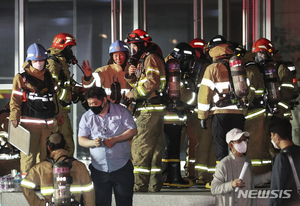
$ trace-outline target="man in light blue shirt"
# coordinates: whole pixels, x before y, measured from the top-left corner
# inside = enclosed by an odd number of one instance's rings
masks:
[[[94,183],[96,198],[96,205],[107,206],[111,206],[112,191],[112,187],[114,190],[116,205],[121,205],[123,206],[132,205],[133,187],[134,183],[133,168],[131,161],[130,145],[129,141],[137,132],[136,125],[129,110],[119,105],[112,103],[108,100],[104,89],[95,86],[86,91],[86,98],[89,105],[90,109],[84,113],[79,124],[78,141],[80,145],[90,149],[90,153],[92,158],[92,163],[88,166],[91,172],[91,176]]]

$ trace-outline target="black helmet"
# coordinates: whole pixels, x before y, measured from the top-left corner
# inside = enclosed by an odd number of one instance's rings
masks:
[[[196,54],[192,46],[187,43],[183,42],[182,42],[178,44],[177,44],[175,48],[173,50],[170,55],[174,58],[180,61],[182,60],[186,60],[193,59],[195,58]]]
[[[184,42],[181,42],[174,48],[170,55],[174,58],[178,60],[180,64],[180,68],[182,72],[188,72],[191,64],[195,59],[196,55],[194,48],[189,44]]]
[[[228,41],[228,43],[230,47],[233,51],[236,56],[244,57],[245,53],[246,55],[247,50],[242,47],[242,45],[241,45],[236,42]]]
[[[212,48],[219,45],[224,44],[228,44],[227,40],[222,36],[220,35],[218,35],[214,37],[208,42],[207,46],[208,50],[208,51]]]

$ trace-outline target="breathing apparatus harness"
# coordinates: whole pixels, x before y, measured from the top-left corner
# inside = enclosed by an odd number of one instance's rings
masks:
[[[53,185],[54,191],[51,202],[47,202],[45,206],[83,206],[83,199],[81,195],[81,198],[80,203],[75,200],[74,195],[72,195],[70,190],[71,186],[69,186],[73,183],[73,179],[70,175],[70,169],[71,171],[73,161],[76,160],[74,157],[69,157],[66,155],[62,155],[55,161],[53,158],[49,158],[45,159],[52,164],[53,170]],[[61,160],[59,159],[64,158]]]
[[[238,108],[242,108],[246,107],[247,99],[245,103],[240,97],[238,97],[235,91],[232,75],[236,75],[238,73],[232,73],[228,62],[225,60],[229,59],[228,60],[233,56],[228,54],[227,54],[222,57],[212,62],[213,63],[222,63],[226,68],[228,72],[229,82],[229,91],[226,95],[225,93],[225,98],[217,89],[213,90],[223,99],[218,100],[215,104],[215,106],[220,107],[224,107],[232,105],[236,105]]]

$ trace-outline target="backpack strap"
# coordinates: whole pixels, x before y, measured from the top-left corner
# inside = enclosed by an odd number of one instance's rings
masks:
[[[299,179],[295,166],[294,162],[291,156],[287,151],[286,153],[288,158],[292,169],[293,174],[297,189],[297,192],[300,198],[300,184]]]

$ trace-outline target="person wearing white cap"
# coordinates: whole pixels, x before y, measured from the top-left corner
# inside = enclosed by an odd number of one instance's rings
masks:
[[[249,133],[236,128],[234,128],[226,134],[226,141],[231,150],[228,156],[222,159],[216,167],[216,171],[213,179],[211,185],[211,193],[216,196],[216,205],[223,205],[230,206],[237,205],[250,206],[256,205],[255,199],[251,198],[245,198],[242,196],[238,199],[238,192],[235,192],[235,188],[239,188],[241,190],[253,190],[255,185],[260,185],[270,180],[271,176],[270,172],[268,173],[257,176],[253,175],[251,160],[245,154],[247,150],[247,142],[249,138]],[[243,166],[245,162],[250,163],[246,171],[243,179],[239,179],[240,174]]]

